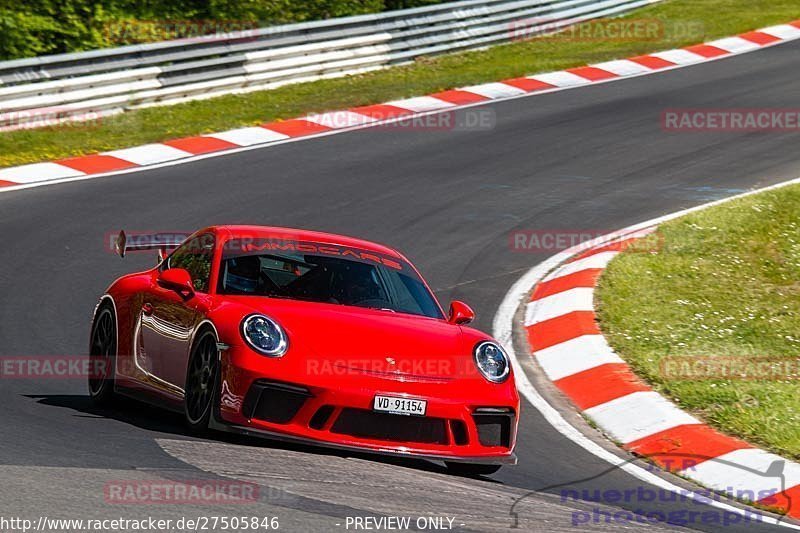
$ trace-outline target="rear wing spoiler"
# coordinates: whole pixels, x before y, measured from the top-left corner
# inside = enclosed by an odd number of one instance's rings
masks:
[[[122,229],[116,239],[115,246],[115,250],[118,255],[124,258],[127,252],[132,251],[159,250],[159,260],[163,260],[166,256],[168,251],[176,248],[185,241],[188,235],[184,235],[172,233],[155,233],[151,234],[139,233],[129,236]]]

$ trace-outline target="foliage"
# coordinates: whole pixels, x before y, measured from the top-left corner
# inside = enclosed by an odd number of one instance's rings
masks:
[[[800,404],[797,393],[797,368],[800,357],[800,282],[800,186],[796,185],[762,193],[690,214],[659,227],[659,253],[623,253],[612,261],[604,273],[596,295],[602,327],[613,348],[659,391],[721,430],[795,459],[800,458]],[[743,380],[741,374],[719,372],[710,377],[673,375],[663,370],[662,363],[671,359],[734,361],[738,369],[751,368],[766,361],[777,361],[776,374],[758,375],[753,371]]]
[[[552,38],[522,40],[481,50],[428,57],[415,63],[353,76],[289,85],[275,89],[158,107],[133,110],[97,121],[73,123],[57,126],[0,133],[0,167],[45,161],[246,126],[256,125],[275,120],[295,118],[309,113],[343,109],[432,93],[447,89],[552,71],[690,45],[800,18],[800,3],[795,0],[668,0],[630,13],[627,18],[668,21],[675,25],[701,22],[702,33],[665,32],[660,38],[589,40],[584,41]],[[247,0],[238,3],[247,7]]]
[[[371,13],[438,3],[443,0],[305,0],[301,2],[294,0],[34,0],[19,4],[12,4],[10,0],[0,0],[0,60],[109,47],[183,37],[187,32],[200,31],[204,34],[230,30],[247,29],[285,23],[297,22]]]

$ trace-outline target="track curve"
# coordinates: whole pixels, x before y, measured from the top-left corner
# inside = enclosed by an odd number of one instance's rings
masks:
[[[214,223],[248,223],[294,226],[355,235],[396,246],[416,262],[443,302],[457,297],[475,305],[478,327],[489,332],[494,312],[508,288],[522,272],[545,256],[511,251],[508,237],[513,230],[605,232],[659,215],[800,175],[796,135],[785,133],[666,133],[660,129],[660,113],[666,108],[791,108],[800,89],[800,43],[795,42],[724,60],[650,76],[483,106],[496,114],[496,127],[489,131],[425,131],[394,128],[367,129],[132,174],[0,194],[0,226],[5,243],[0,275],[4,304],[0,310],[0,356],[85,354],[89,318],[95,301],[114,276],[150,265],[152,258],[134,255],[122,262],[107,250],[108,236],[119,229],[183,231]],[[280,498],[263,502],[263,510],[285,517],[285,529],[339,530],[342,515],[372,513],[424,514],[448,507],[439,495],[451,489],[465,501],[491,494],[499,503],[456,520],[463,529],[506,529],[512,503],[529,492],[528,529],[569,530],[571,513],[586,506],[557,499],[561,488],[636,488],[636,481],[560,437],[533,409],[524,409],[517,452],[521,463],[492,477],[498,483],[449,478],[432,465],[328,457],[308,450],[227,439],[213,443],[186,437],[176,417],[132,404],[111,413],[90,408],[83,382],[4,380],[0,393],[4,434],[0,448],[0,514],[77,517],[121,511],[103,502],[103,484],[112,479],[194,479],[207,476],[264,477],[272,468],[268,460],[249,475],[229,446],[259,457],[316,465],[312,470],[283,469],[283,478],[306,475],[309,482],[327,483],[326,467],[339,460],[364,474],[361,481],[330,485],[329,492],[283,483]],[[412,487],[392,505],[356,498],[378,478],[384,485]],[[180,516],[210,509],[124,509],[127,514]],[[680,508],[680,504],[659,504],[661,510]],[[750,525],[732,530],[769,529]]]

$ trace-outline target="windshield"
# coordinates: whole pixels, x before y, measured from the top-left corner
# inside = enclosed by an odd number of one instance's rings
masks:
[[[219,294],[250,295],[328,303],[378,309],[437,318],[444,318],[433,297],[413,269],[406,262],[367,251],[318,243],[275,241],[236,241],[229,242],[223,255],[219,279]]]

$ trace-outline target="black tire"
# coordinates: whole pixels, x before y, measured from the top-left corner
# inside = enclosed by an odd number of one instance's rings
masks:
[[[117,351],[117,334],[116,319],[112,305],[107,302],[103,302],[98,309],[92,327],[90,342],[90,365],[88,379],[89,394],[93,402],[99,405],[108,405],[114,397],[115,363]]]
[[[449,472],[461,476],[484,476],[496,473],[503,465],[497,464],[480,464],[453,462],[445,462]]]
[[[217,340],[212,330],[208,329],[200,333],[194,343],[189,360],[185,385],[184,404],[184,412],[186,424],[191,433],[203,434],[207,431],[214,408],[218,377],[218,357]]]

